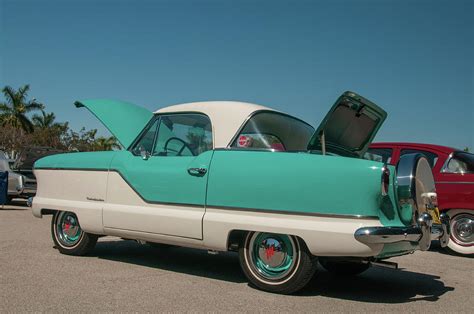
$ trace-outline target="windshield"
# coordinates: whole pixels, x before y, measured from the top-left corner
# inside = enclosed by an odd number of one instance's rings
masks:
[[[281,113],[273,112],[259,112],[250,118],[233,142],[232,147],[254,149],[260,149],[278,151],[305,151],[309,141],[314,132],[314,128],[308,124],[296,118]]]
[[[470,173],[468,174],[474,173],[474,155],[466,152],[455,152],[448,162],[442,172],[449,173]]]

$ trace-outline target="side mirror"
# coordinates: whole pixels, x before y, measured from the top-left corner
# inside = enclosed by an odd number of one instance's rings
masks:
[[[143,160],[147,160],[149,159],[151,155],[148,151],[144,150],[143,149],[140,153],[141,156]]]

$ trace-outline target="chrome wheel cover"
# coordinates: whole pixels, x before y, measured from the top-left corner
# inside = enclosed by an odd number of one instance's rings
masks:
[[[278,281],[288,276],[294,269],[298,259],[297,252],[297,245],[292,237],[286,235],[265,233],[257,233],[259,232],[253,234],[248,243],[248,258],[250,266],[259,276],[271,281]]]
[[[421,154],[409,154],[401,156],[396,168],[397,176],[397,195],[400,208],[403,209],[409,206],[412,208],[412,215],[403,222],[407,223],[416,224],[419,217],[430,209],[434,209],[437,205],[437,198],[434,179],[431,168],[426,158]]]
[[[62,246],[68,247],[72,247],[79,243],[82,237],[83,233],[82,229],[80,227],[77,217],[74,213],[70,212],[60,212],[56,219],[55,225],[55,229],[57,237],[56,237]]]
[[[456,216],[451,220],[451,239],[458,244],[462,246],[472,246],[474,241],[474,216],[467,214],[460,214]]]

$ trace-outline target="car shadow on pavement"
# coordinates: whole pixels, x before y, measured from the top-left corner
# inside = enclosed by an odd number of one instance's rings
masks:
[[[100,241],[91,255],[103,259],[139,265],[169,271],[226,281],[237,283],[241,283],[246,282],[246,278],[242,272],[239,263],[236,253],[220,253],[216,255],[210,255],[204,250],[175,247],[155,248],[148,245],[141,245],[133,241]]]
[[[298,295],[305,296],[311,296],[318,295],[333,298],[374,303],[405,303],[417,301],[436,301],[444,294],[449,291],[453,291],[454,287],[446,287],[440,277],[422,273],[418,273],[400,269],[397,270],[372,267],[361,275],[340,277],[325,271],[321,270],[316,274],[305,289],[301,291]]]
[[[374,303],[404,303],[418,301],[437,301],[445,292],[454,291],[454,287],[446,287],[440,277],[422,273],[373,267],[361,275],[352,277],[338,277],[323,270],[319,267],[315,276],[303,290],[297,293],[294,297],[318,296]],[[126,263],[197,276],[238,283],[248,282],[239,265],[237,253],[220,253],[216,255],[209,255],[207,251],[194,249],[174,247],[166,248],[154,248],[147,245],[141,245],[133,241],[100,241],[91,255],[103,259]]]

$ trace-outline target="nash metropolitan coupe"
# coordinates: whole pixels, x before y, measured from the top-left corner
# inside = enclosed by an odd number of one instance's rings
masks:
[[[107,235],[147,242],[198,248],[214,251],[238,251],[242,270],[252,284],[263,290],[280,293],[292,293],[305,286],[314,274],[318,260],[327,271],[344,274],[359,274],[373,265],[392,265],[382,260],[392,257],[428,249],[432,239],[439,239],[443,247],[449,240],[449,217],[438,215],[434,181],[428,161],[422,154],[411,154],[402,157],[396,166],[363,159],[364,154],[386,116],[386,112],[370,101],[352,92],[345,92],[336,102],[316,131],[308,123],[287,114],[255,104],[223,101],[190,103],[167,107],[152,113],[145,109],[128,103],[109,100],[88,100],[76,102],[76,106],[88,108],[127,149],[120,151],[73,153],[50,156],[37,161],[34,168],[39,187],[32,206],[34,216],[53,215],[51,227],[53,241],[62,254],[83,255],[93,248],[99,236]]]

